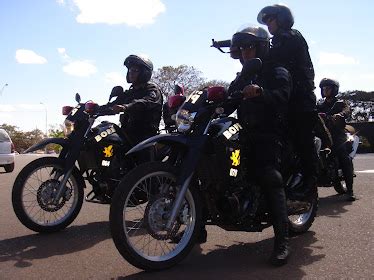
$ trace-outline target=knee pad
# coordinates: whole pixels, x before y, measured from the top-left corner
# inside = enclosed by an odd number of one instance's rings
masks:
[[[280,172],[274,168],[266,168],[263,173],[261,177],[261,183],[266,189],[281,188],[283,187],[283,178]]]

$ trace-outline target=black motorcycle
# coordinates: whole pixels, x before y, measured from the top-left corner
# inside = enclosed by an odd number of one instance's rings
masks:
[[[65,138],[49,138],[45,139],[26,150],[25,154],[42,149],[49,144],[57,144],[63,146],[58,157],[44,157],[36,159],[24,167],[18,175],[13,186],[12,195],[13,208],[19,220],[28,228],[37,232],[54,232],[63,229],[73,222],[80,211],[84,199],[85,179],[92,186],[92,190],[85,196],[85,201],[105,204],[109,204],[113,193],[121,178],[132,168],[136,165],[136,158],[129,157],[125,158],[125,154],[133,145],[129,136],[116,124],[104,121],[94,127],[95,120],[100,116],[110,115],[114,114],[109,105],[100,106],[92,101],[82,103],[78,93],[75,98],[78,103],[77,107],[63,106],[63,114],[67,116],[65,122]],[[115,96],[110,96],[110,100]]]
[[[251,170],[247,169],[246,161],[249,156],[239,141],[239,132],[244,129],[234,117],[224,116],[223,105],[231,102],[238,105],[240,98],[227,97],[223,87],[213,87],[206,90],[193,92],[178,110],[176,118],[178,133],[159,135],[148,139],[130,150],[128,154],[135,153],[147,147],[159,144],[168,145],[179,152],[179,156],[172,163],[158,162],[145,163],[135,168],[124,177],[114,194],[110,211],[110,227],[113,240],[121,255],[134,266],[146,270],[161,270],[172,266],[182,261],[193,247],[204,224],[216,225],[228,231],[258,232],[272,225],[265,197],[261,187],[250,179]],[[293,204],[289,209],[289,223],[291,233],[298,234],[307,231],[315,219],[318,203],[317,192],[309,202],[296,209]],[[261,66],[261,60],[255,59],[244,66],[241,75],[252,76]],[[297,171],[287,177],[287,191],[297,187],[302,181]],[[180,101],[176,95],[169,104],[177,106]],[[139,198],[139,192],[144,195]]]
[[[347,193],[347,189],[342,170],[339,164],[337,157],[332,152],[330,148],[322,149],[321,150],[322,142],[320,138],[316,137],[315,140],[319,157],[319,174],[318,178],[317,183],[319,187],[333,187],[338,194],[343,194]],[[349,154],[350,160],[351,158],[352,162],[356,154],[357,149],[359,142],[359,138],[353,128],[347,125],[346,126],[346,142],[344,143],[345,147]],[[327,121],[328,116],[323,115],[323,119]]]

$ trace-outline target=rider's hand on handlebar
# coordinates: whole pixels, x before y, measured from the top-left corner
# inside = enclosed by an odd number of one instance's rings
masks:
[[[112,108],[112,110],[116,113],[120,113],[125,111],[127,107],[126,105],[114,105]]]
[[[259,86],[255,84],[251,84],[253,85],[247,85],[243,90],[243,99],[258,97],[258,96],[262,95],[263,89]]]

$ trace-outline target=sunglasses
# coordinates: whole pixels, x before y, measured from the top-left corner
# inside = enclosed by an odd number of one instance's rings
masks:
[[[139,73],[140,71],[140,69],[136,68],[129,68],[128,71],[130,73]]]
[[[254,44],[250,44],[245,46],[239,47],[240,51],[251,49],[257,48],[256,47],[256,45]]]

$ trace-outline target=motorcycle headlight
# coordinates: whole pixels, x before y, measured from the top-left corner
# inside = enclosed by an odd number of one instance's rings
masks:
[[[66,119],[64,123],[64,134],[66,137],[71,134],[74,130],[74,122],[71,121]]]
[[[350,134],[346,134],[347,137],[347,141],[352,142],[354,141],[354,136]]]
[[[181,109],[183,110],[179,110],[176,115],[176,123],[178,131],[182,133],[187,131],[190,130],[193,123],[195,117],[197,113],[195,112],[191,113],[187,110]]]

